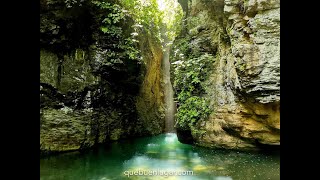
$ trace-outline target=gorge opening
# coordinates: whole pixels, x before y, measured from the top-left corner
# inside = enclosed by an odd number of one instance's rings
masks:
[[[40,179],[94,179],[98,180],[115,179],[246,179],[280,179],[280,164],[279,149],[266,149],[270,145],[280,147],[280,107],[280,103],[246,103],[241,100],[246,97],[258,98],[264,102],[277,100],[278,86],[277,76],[271,73],[278,67],[277,50],[278,16],[277,9],[256,12],[254,8],[266,5],[254,3],[248,16],[237,12],[238,4],[231,4],[226,1],[190,0],[93,0],[88,1],[40,0],[41,5],[40,92]],[[167,172],[169,177],[160,175],[135,177],[133,172]],[[173,172],[193,172],[190,176],[176,176]],[[238,91],[243,86],[253,92]],[[251,75],[259,70],[263,71],[256,77]],[[266,76],[269,84],[259,83],[264,81]],[[259,95],[261,87],[266,90]],[[262,40],[266,40],[267,44],[260,44]],[[278,6],[269,4],[266,8]],[[249,5],[241,2],[245,8]]]

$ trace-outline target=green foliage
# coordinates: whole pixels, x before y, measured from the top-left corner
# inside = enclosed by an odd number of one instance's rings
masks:
[[[173,85],[176,91],[178,101],[180,105],[178,108],[177,118],[177,122],[181,128],[195,130],[194,126],[201,119],[206,119],[211,111],[208,100],[203,96],[205,93],[205,89],[203,83],[207,78],[211,68],[214,58],[211,54],[206,53],[196,57],[190,54],[188,58],[184,57],[183,51],[184,52],[188,51],[188,47],[186,45],[186,41],[180,41],[180,46],[182,50],[177,50],[176,48],[173,58],[175,60],[174,65],[174,83]]]
[[[183,58],[173,63],[174,65],[174,78],[175,76],[174,85],[175,89],[182,93],[182,94],[178,96],[178,100],[181,101],[185,101],[187,97],[184,96],[184,94],[189,95],[200,95],[204,92],[204,88],[202,86],[201,82],[203,82],[206,78],[209,71],[214,58],[212,55],[206,53],[196,58],[185,59]]]
[[[167,32],[163,35],[169,40],[167,41],[172,42],[178,34],[180,34],[182,27],[183,10],[182,9],[179,3],[175,0],[157,0],[158,4],[159,4],[159,8],[162,13],[162,23],[164,24],[166,31]]]
[[[142,1],[124,0],[120,1],[122,5],[126,10],[127,14],[133,19],[134,19],[135,23],[134,28],[135,26],[136,33],[138,33],[139,28],[143,27],[148,33],[152,33],[159,38],[158,34],[159,34],[160,30],[161,16],[162,16],[160,10],[159,12],[158,6],[156,2],[156,0],[147,0],[143,2]]]
[[[112,4],[107,2],[93,1],[92,3],[98,7],[105,12],[105,13],[102,18],[102,22],[101,31],[104,33],[119,37],[122,33],[122,29],[121,26],[120,28],[118,23],[125,19],[125,12],[123,8],[120,5],[116,4]]]
[[[126,0],[122,0],[121,3],[130,17],[135,20],[135,27],[136,33],[138,33],[139,28],[143,27],[145,31],[154,36],[159,41],[164,42],[163,37],[168,37],[169,41],[173,41],[177,34],[179,34],[180,29],[180,24],[183,14],[182,10],[177,1],[175,0],[150,0],[140,1]],[[161,31],[162,28],[166,29],[165,33]]]
[[[210,112],[210,108],[208,107],[208,103],[206,99],[202,97],[194,96],[188,96],[188,98],[184,101],[180,103],[183,104],[179,107],[177,115],[178,122],[181,128],[191,127],[190,128],[194,127],[194,126],[198,120],[207,118]],[[185,93],[181,93],[179,95],[183,94]]]
[[[125,71],[132,62],[128,61],[134,61],[134,63],[139,64],[141,59],[139,48],[137,46],[136,41],[127,31],[134,31],[133,27],[126,30],[122,28],[128,28],[126,22],[130,20],[130,16],[124,8],[122,4],[112,3],[101,1],[95,1],[91,2],[100,10],[96,18],[100,25],[100,31],[103,33],[96,37],[102,46],[100,50],[101,54],[101,58],[96,57],[100,62],[100,71],[105,71],[109,68],[119,71]]]

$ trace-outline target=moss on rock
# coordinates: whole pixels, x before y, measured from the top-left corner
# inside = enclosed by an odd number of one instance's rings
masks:
[[[256,149],[269,146],[275,147],[280,145],[280,70],[279,46],[280,18],[279,14],[280,8],[279,1],[273,1],[269,3],[257,0],[243,3],[239,0],[231,1],[216,1],[192,0],[189,4],[189,15],[186,21],[187,32],[181,36],[182,40],[173,43],[186,52],[184,57],[189,58],[198,57],[205,52],[210,53],[216,58],[213,64],[213,71],[209,73],[209,77],[204,84],[206,86],[204,97],[209,100],[211,106],[213,106],[213,110],[208,118],[200,119],[196,125],[194,130],[206,132],[198,136],[196,132],[191,134],[196,144],[202,146],[216,148],[239,149]],[[181,43],[183,40],[187,40],[187,42]]]
[[[90,124],[91,120],[91,114],[84,112],[75,112],[68,108],[61,109],[46,109],[42,110],[42,115],[40,129],[40,150],[45,151],[64,151],[77,150],[82,148],[91,147],[94,143],[94,136],[91,132]]]
[[[140,46],[145,64],[144,79],[142,83],[139,95],[137,99],[136,105],[140,120],[143,122],[144,129],[147,130],[146,134],[156,135],[162,133],[164,129],[164,102],[162,80],[162,75],[161,64],[163,55],[160,42],[157,42],[155,38],[151,37],[148,33],[140,37],[141,46]]]

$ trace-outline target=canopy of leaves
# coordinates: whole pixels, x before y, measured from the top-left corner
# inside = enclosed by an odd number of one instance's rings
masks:
[[[134,27],[135,29],[135,33],[139,34],[139,28],[144,28],[148,33],[152,33],[159,41],[164,42],[163,37],[169,38],[172,42],[174,38],[178,34],[181,28],[180,24],[183,14],[182,10],[180,6],[176,0],[135,0],[137,1],[129,0],[122,0],[121,3],[125,8],[127,12],[135,21]],[[162,28],[164,28],[165,32],[161,31]]]

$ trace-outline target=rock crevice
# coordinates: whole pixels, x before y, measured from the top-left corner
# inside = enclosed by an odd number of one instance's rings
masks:
[[[216,0],[212,1],[198,0],[192,0],[188,8],[189,12],[186,18],[187,24],[187,33],[183,34],[183,38],[189,37],[191,40],[189,43],[189,53],[199,52],[199,49],[205,52],[215,55],[215,60],[213,64],[213,68],[208,79],[204,83],[208,85],[205,95],[209,101],[213,110],[209,118],[200,120],[197,124],[197,129],[205,131],[201,136],[193,136],[195,143],[202,146],[235,149],[256,149],[262,145],[276,146],[280,145],[280,2],[277,0],[250,0],[246,1],[236,0]]]

